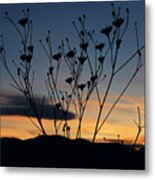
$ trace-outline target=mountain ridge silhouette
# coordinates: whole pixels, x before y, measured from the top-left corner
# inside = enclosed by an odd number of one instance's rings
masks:
[[[86,168],[95,169],[136,169],[141,170],[145,169],[145,161],[144,157],[145,151],[145,146],[139,151],[133,151],[132,154],[129,154],[130,148],[125,145],[117,143],[95,143],[93,144],[87,140],[83,139],[79,139],[73,140],[60,136],[52,135],[54,136],[39,136],[35,138],[26,140],[21,140],[14,138],[1,138],[1,166],[22,167],[44,167],[67,168],[83,168],[88,169]]]

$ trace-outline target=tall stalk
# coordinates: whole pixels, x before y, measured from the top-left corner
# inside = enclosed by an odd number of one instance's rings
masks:
[[[32,65],[31,63],[34,53],[33,51],[34,47],[32,43],[33,30],[32,21],[30,20],[29,13],[29,9],[22,11],[24,16],[23,18],[19,19],[18,24],[15,23],[13,19],[9,16],[8,12],[6,12],[6,17],[5,17],[11,24],[15,29],[17,33],[19,36],[21,44],[21,49],[19,59],[18,61],[12,60],[13,63],[16,69],[16,73],[13,73],[10,68],[8,64],[7,55],[5,48],[3,37],[3,35],[1,35],[1,43],[0,60],[1,62],[4,66],[9,75],[12,80],[12,82],[11,86],[22,93],[28,102],[34,115],[37,119],[38,125],[30,118],[27,112],[26,112],[29,119],[32,123],[41,133],[45,135],[46,133],[42,121],[42,110],[39,112],[37,108],[37,104],[33,89],[34,77],[34,70],[32,73]],[[44,104],[43,102],[41,110],[42,108],[43,109]]]
[[[141,132],[142,132],[142,131],[144,127],[142,124],[141,115],[140,109],[138,106],[137,109],[138,119],[136,122],[134,119],[134,122],[137,128],[137,133],[135,139],[131,148],[131,150],[135,150],[134,149],[136,145]]]
[[[125,19],[120,16],[120,13],[117,12],[115,8],[113,2],[112,5],[112,9],[113,7],[112,15],[114,20],[113,21],[112,25],[108,26],[101,30],[101,34],[102,32],[107,38],[107,40],[109,44],[109,49],[111,60],[111,72],[104,96],[103,95],[102,101],[100,105],[100,107],[97,118],[94,132],[92,141],[94,144],[97,135],[102,128],[105,123],[115,107],[123,95],[126,91],[133,80],[136,76],[139,71],[144,64],[141,59],[141,52],[144,48],[144,46],[140,47],[139,46],[139,39],[138,34],[137,25],[135,22],[136,37],[137,49],[135,53],[129,58],[117,69],[116,67],[120,50],[124,35],[127,29],[129,22],[129,11],[130,10],[126,9],[126,14],[127,14],[125,27],[123,27],[124,22],[125,24]],[[115,100],[107,113],[106,115],[105,113],[105,118],[101,121],[101,117],[105,108],[106,102],[109,96],[111,87],[112,87],[112,84],[115,79],[116,74],[119,74],[133,59],[133,58],[137,56],[137,64],[133,73],[131,77]],[[113,28],[114,35],[112,39],[111,37],[111,32]]]

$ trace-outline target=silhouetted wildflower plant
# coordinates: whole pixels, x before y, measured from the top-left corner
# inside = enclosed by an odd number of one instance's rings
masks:
[[[18,60],[14,60],[14,58],[12,61],[16,69],[16,73],[12,72],[11,67],[9,67],[4,44],[3,35],[1,35],[1,43],[0,60],[4,66],[12,80],[12,86],[23,94],[26,98],[38,122],[38,124],[35,123],[29,116],[26,111],[26,115],[27,115],[29,119],[42,134],[46,134],[46,132],[43,126],[42,121],[42,117],[44,102],[44,97],[43,97],[41,109],[42,110],[38,111],[37,106],[36,100],[33,89],[34,77],[34,71],[32,71],[32,66],[31,62],[33,58],[34,48],[32,41],[33,31],[32,21],[31,20],[29,16],[30,12],[29,9],[27,9],[22,11],[23,15],[23,16],[16,24],[14,21],[6,11],[5,16],[5,17],[11,24],[15,29],[16,30],[18,35],[19,35],[21,47],[19,58]]]
[[[62,129],[64,136],[69,137],[70,137],[70,128],[67,121],[68,117],[69,105],[70,107],[72,93],[70,94],[66,91],[60,90],[58,87],[59,76],[60,72],[60,68],[64,54],[64,43],[62,40],[61,45],[58,46],[57,52],[54,53],[53,51],[52,44],[52,40],[51,33],[52,32],[48,31],[45,41],[40,40],[40,42],[44,50],[49,61],[49,69],[47,73],[47,78],[45,81],[49,97],[50,97],[51,103],[52,106],[55,107],[54,110],[54,124],[55,134],[58,134],[59,131],[62,124],[63,124]],[[69,59],[70,58],[74,57],[75,53],[75,51],[73,50],[69,50],[66,55]],[[73,79],[72,80],[72,77],[66,79],[66,83],[71,84]],[[59,117],[60,121],[58,121],[57,117]]]
[[[113,2],[112,4],[111,2],[112,10],[112,17],[113,19],[112,24],[102,29],[101,32],[107,39],[108,46],[108,50],[107,50],[110,55],[111,67],[111,71],[109,77],[108,84],[107,82],[105,93],[101,99],[101,94],[99,97],[99,91],[97,92],[99,103],[100,110],[99,108],[99,110],[95,128],[92,142],[94,142],[98,133],[100,131],[112,112],[115,107],[129,86],[141,68],[144,64],[142,61],[141,51],[145,48],[143,44],[140,48],[139,43],[139,38],[138,34],[137,23],[135,23],[136,41],[137,46],[137,50],[126,60],[125,60],[123,64],[118,67],[117,65],[118,61],[118,57],[121,51],[120,51],[122,43],[123,43],[123,39],[129,25],[129,10],[130,9],[126,8],[126,16],[125,18],[121,16],[121,8],[116,9]],[[105,108],[107,100],[109,96],[113,81],[115,81],[115,76],[119,74],[134,58],[135,57],[137,57],[137,64],[134,70],[134,67],[133,69],[133,73],[131,74],[131,78],[127,81],[125,86],[122,89],[120,93],[116,98],[112,105],[108,111],[105,115],[103,119],[101,119],[101,117]],[[106,58],[104,58],[105,62]]]
[[[137,128],[137,133],[135,139],[131,148],[131,150],[135,150],[134,149],[136,145],[140,135],[144,127],[144,125],[142,125],[142,122],[140,109],[138,106],[137,108],[138,119],[136,122],[134,119],[134,122]]]

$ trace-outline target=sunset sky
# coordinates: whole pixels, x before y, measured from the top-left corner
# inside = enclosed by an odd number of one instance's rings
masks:
[[[99,41],[103,41],[105,40],[103,36],[100,32],[102,28],[108,25],[112,22],[111,13],[111,7],[110,2],[86,2],[82,3],[56,3],[34,4],[5,4],[1,5],[1,13],[0,22],[1,26],[0,33],[4,35],[5,46],[7,54],[7,59],[13,72],[15,69],[12,63],[12,59],[18,60],[20,48],[19,38],[11,24],[4,18],[6,10],[17,23],[22,15],[22,9],[30,8],[30,15],[33,22],[33,26],[34,30],[33,34],[34,56],[32,64],[36,74],[35,79],[34,91],[38,98],[41,98],[44,94],[48,103],[48,96],[46,87],[44,82],[49,65],[47,58],[39,42],[40,39],[44,39],[48,30],[51,30],[54,50],[56,52],[58,46],[62,39],[68,36],[73,47],[78,45],[78,38],[71,21],[78,21],[78,17],[81,15],[86,14],[86,24],[89,30],[95,29],[95,38]],[[139,72],[134,80],[114,110],[96,138],[101,141],[104,137],[108,139],[117,139],[117,134],[120,134],[120,138],[126,140],[133,141],[135,137],[137,129],[133,121],[133,120],[137,120],[137,106],[140,106],[142,120],[144,124],[144,66]],[[1,85],[1,105],[2,109],[1,114],[1,136],[16,137],[23,139],[33,137],[38,135],[38,132],[25,115],[20,112],[20,105],[25,105],[26,109],[24,98],[17,90],[10,86],[11,80],[3,66],[0,63]],[[138,26],[140,45],[144,45],[144,21],[145,17],[144,10],[144,1],[132,1],[128,2],[124,1],[122,2],[115,2],[116,8],[121,7],[121,12],[124,16],[126,7],[128,7],[130,11],[130,24],[123,41],[121,52],[119,55],[118,67],[134,53],[136,49],[136,40],[134,24],[137,21]],[[99,108],[95,93],[94,93],[89,101],[82,127],[82,137],[84,138],[91,139],[92,137]],[[125,86],[125,82],[129,79],[134,70],[133,68],[136,62],[136,56],[131,63],[116,78],[111,90],[106,104],[104,113],[106,113],[121,90]],[[67,89],[64,81],[69,76],[69,72],[66,66],[62,66],[59,84],[59,89]],[[53,124],[47,113],[45,114],[43,122],[49,134],[54,134]],[[72,119],[73,106],[70,109],[70,118],[69,123],[71,127],[71,138],[75,137],[77,122],[75,118]],[[89,72],[88,72],[86,67],[81,79],[81,84],[87,80]],[[109,68],[109,64],[105,63],[105,73],[108,74]],[[144,132],[142,132],[139,142],[144,143]],[[100,87],[100,93],[105,92],[104,83]],[[142,54],[142,61],[144,61],[144,51]],[[91,50],[90,54],[93,58],[94,54]],[[7,109],[9,106],[13,110]]]

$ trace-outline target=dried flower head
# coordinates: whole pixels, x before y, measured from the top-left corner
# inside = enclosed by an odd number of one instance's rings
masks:
[[[99,49],[97,50],[102,51],[103,47],[104,49],[105,44],[103,43],[99,43],[101,44],[97,44],[95,47],[95,49]]]
[[[107,36],[109,36],[109,35],[112,30],[112,26],[108,26],[104,28],[101,30],[101,33]]]
[[[55,68],[51,66],[50,68],[49,66],[49,73],[52,74],[54,69]]]
[[[91,82],[94,83],[98,77],[97,75],[92,75],[91,78]]]
[[[71,85],[71,84],[73,80],[73,79],[74,78],[70,77],[66,79],[65,82]]]
[[[79,57],[78,58],[79,62],[83,65],[87,59],[87,57],[85,56],[81,56]]]
[[[20,57],[20,59],[24,62],[26,59],[26,55],[22,54]]]
[[[88,43],[87,42],[85,43],[81,43],[80,46],[82,50],[86,51],[88,47]]]
[[[118,28],[120,28],[123,23],[124,23],[124,19],[122,18],[117,18],[114,22],[113,20],[113,25]]]
[[[120,39],[116,40],[116,48],[119,49],[122,41],[123,40]]]
[[[31,63],[32,57],[32,55],[30,54],[28,55],[26,55],[25,59],[27,63]]]
[[[4,48],[2,47],[0,47],[0,52],[1,54],[4,50]]]
[[[83,91],[86,86],[86,84],[81,84],[77,87],[82,91]]]
[[[105,59],[105,56],[102,56],[98,58],[98,60],[102,65]]]
[[[54,54],[53,57],[54,60],[59,61],[59,60],[62,56],[61,53],[56,53],[58,54]]]
[[[68,56],[66,57],[73,58],[75,55],[75,51],[71,50],[66,54]]]
[[[32,53],[33,53],[34,46],[32,45],[30,45],[27,49]]]
[[[58,110],[59,109],[62,107],[61,103],[56,103],[55,106]]]
[[[19,20],[18,22],[22,27],[26,27],[25,26],[28,22],[28,18],[23,18]]]

